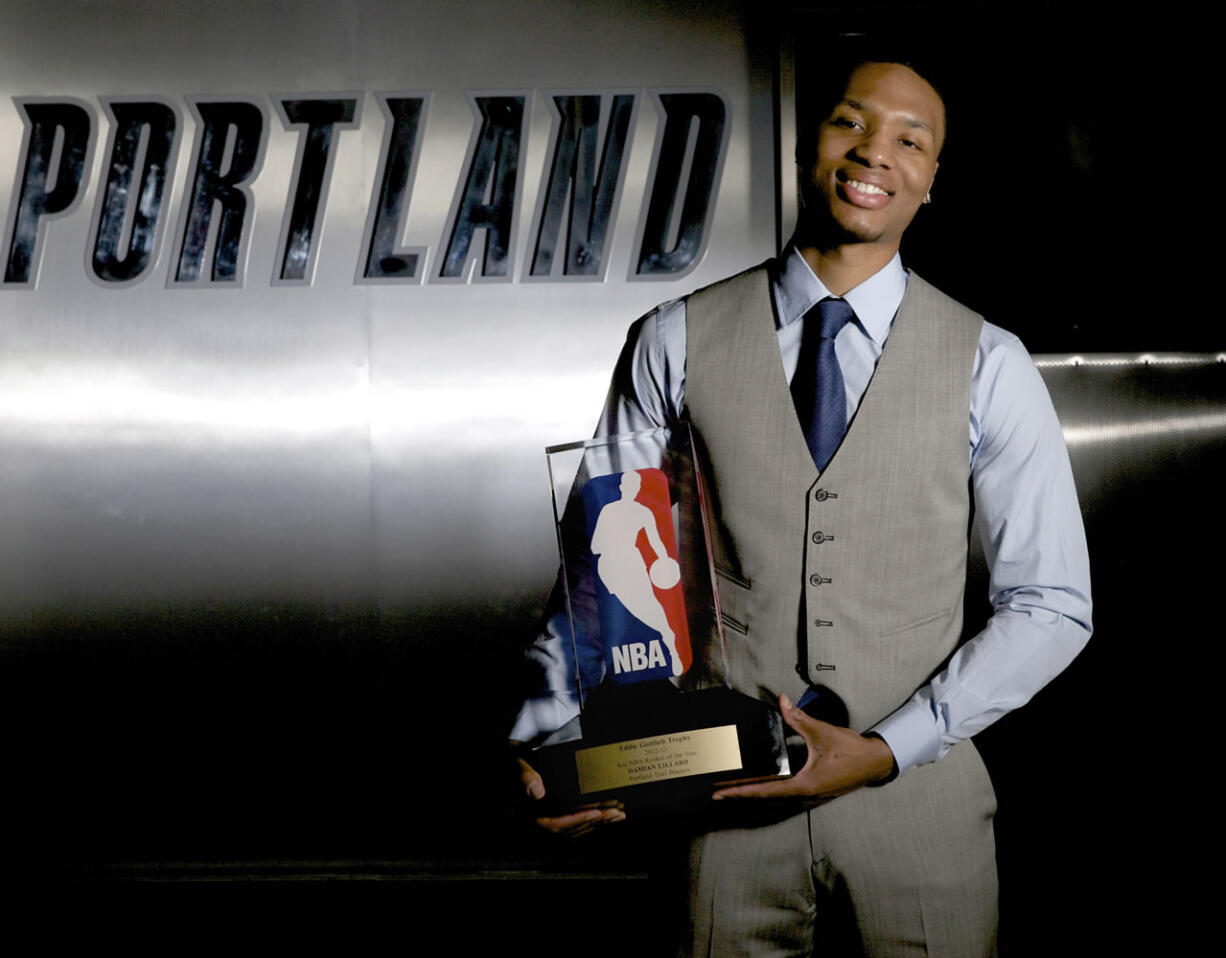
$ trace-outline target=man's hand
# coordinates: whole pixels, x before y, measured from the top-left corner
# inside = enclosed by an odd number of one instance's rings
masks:
[[[626,817],[624,810],[615,802],[606,802],[575,810],[564,815],[536,817],[535,821],[538,826],[556,835],[572,838],[578,838],[598,828],[615,822],[624,821]],[[545,796],[545,786],[540,776],[524,759],[518,758],[520,775],[525,794],[532,800],[542,800]]]
[[[808,757],[802,769],[791,778],[779,781],[722,788],[716,791],[713,798],[717,800],[733,798],[803,799],[806,804],[818,804],[887,778],[895,767],[893,753],[882,739],[861,736],[858,732],[814,719],[795,707],[784,694],[778,700],[784,720],[804,739],[808,749]]]

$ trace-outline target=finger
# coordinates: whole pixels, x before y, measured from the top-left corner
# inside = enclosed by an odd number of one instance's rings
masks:
[[[572,839],[582,837],[606,826],[626,820],[625,812],[618,809],[611,809],[606,811],[598,818],[586,823],[571,831],[566,833],[566,837]]]
[[[540,775],[521,757],[518,761],[520,767],[521,781],[528,796],[537,800],[543,799],[545,795],[545,788]]]
[[[752,784],[721,788],[714,792],[712,796],[713,800],[721,800],[729,798],[756,798],[763,799],[795,797],[806,794],[795,782],[795,778],[784,781]]]
[[[580,837],[606,824],[624,821],[626,817],[624,811],[619,808],[607,808],[603,809],[591,809],[560,816],[536,818],[536,824],[556,835],[572,838]]]
[[[804,720],[808,718],[803,712],[792,703],[786,694],[779,694],[779,708],[786,724],[805,737],[806,731],[803,727]]]
[[[539,817],[535,819],[537,825],[554,834],[565,834],[598,820],[604,815],[604,811],[599,809],[590,809],[558,816]]]
[[[820,733],[820,726],[824,724],[813,718],[792,703],[785,693],[779,696],[779,705],[781,713],[786,723],[807,741],[814,741]]]

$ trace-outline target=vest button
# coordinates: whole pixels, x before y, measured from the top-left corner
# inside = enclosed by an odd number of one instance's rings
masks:
[[[824,502],[828,497],[828,492],[824,489],[818,489],[815,493],[815,500],[819,502]]]
[[[819,586],[824,583],[830,583],[831,579],[827,577],[823,577],[818,574],[812,574],[809,578],[810,585]]]
[[[813,532],[812,541],[817,544],[820,544],[826,541],[828,537],[821,531]]]

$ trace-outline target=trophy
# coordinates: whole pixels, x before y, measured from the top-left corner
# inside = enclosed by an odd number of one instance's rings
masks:
[[[724,639],[708,534],[707,502],[688,424],[556,446],[546,448],[562,566],[567,634],[562,642],[580,714],[525,756],[544,779],[549,807],[560,810],[614,799],[636,811],[678,810],[705,804],[717,784],[774,779],[790,775],[782,718],[774,706],[728,688]]]

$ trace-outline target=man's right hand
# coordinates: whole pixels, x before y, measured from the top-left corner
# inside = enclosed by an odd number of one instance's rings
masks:
[[[570,838],[578,838],[606,825],[626,820],[625,811],[615,802],[605,802],[556,816],[545,816],[535,817],[536,824],[553,834]],[[531,800],[538,801],[545,797],[545,786],[539,774],[523,759],[519,757],[518,762],[525,795]]]

